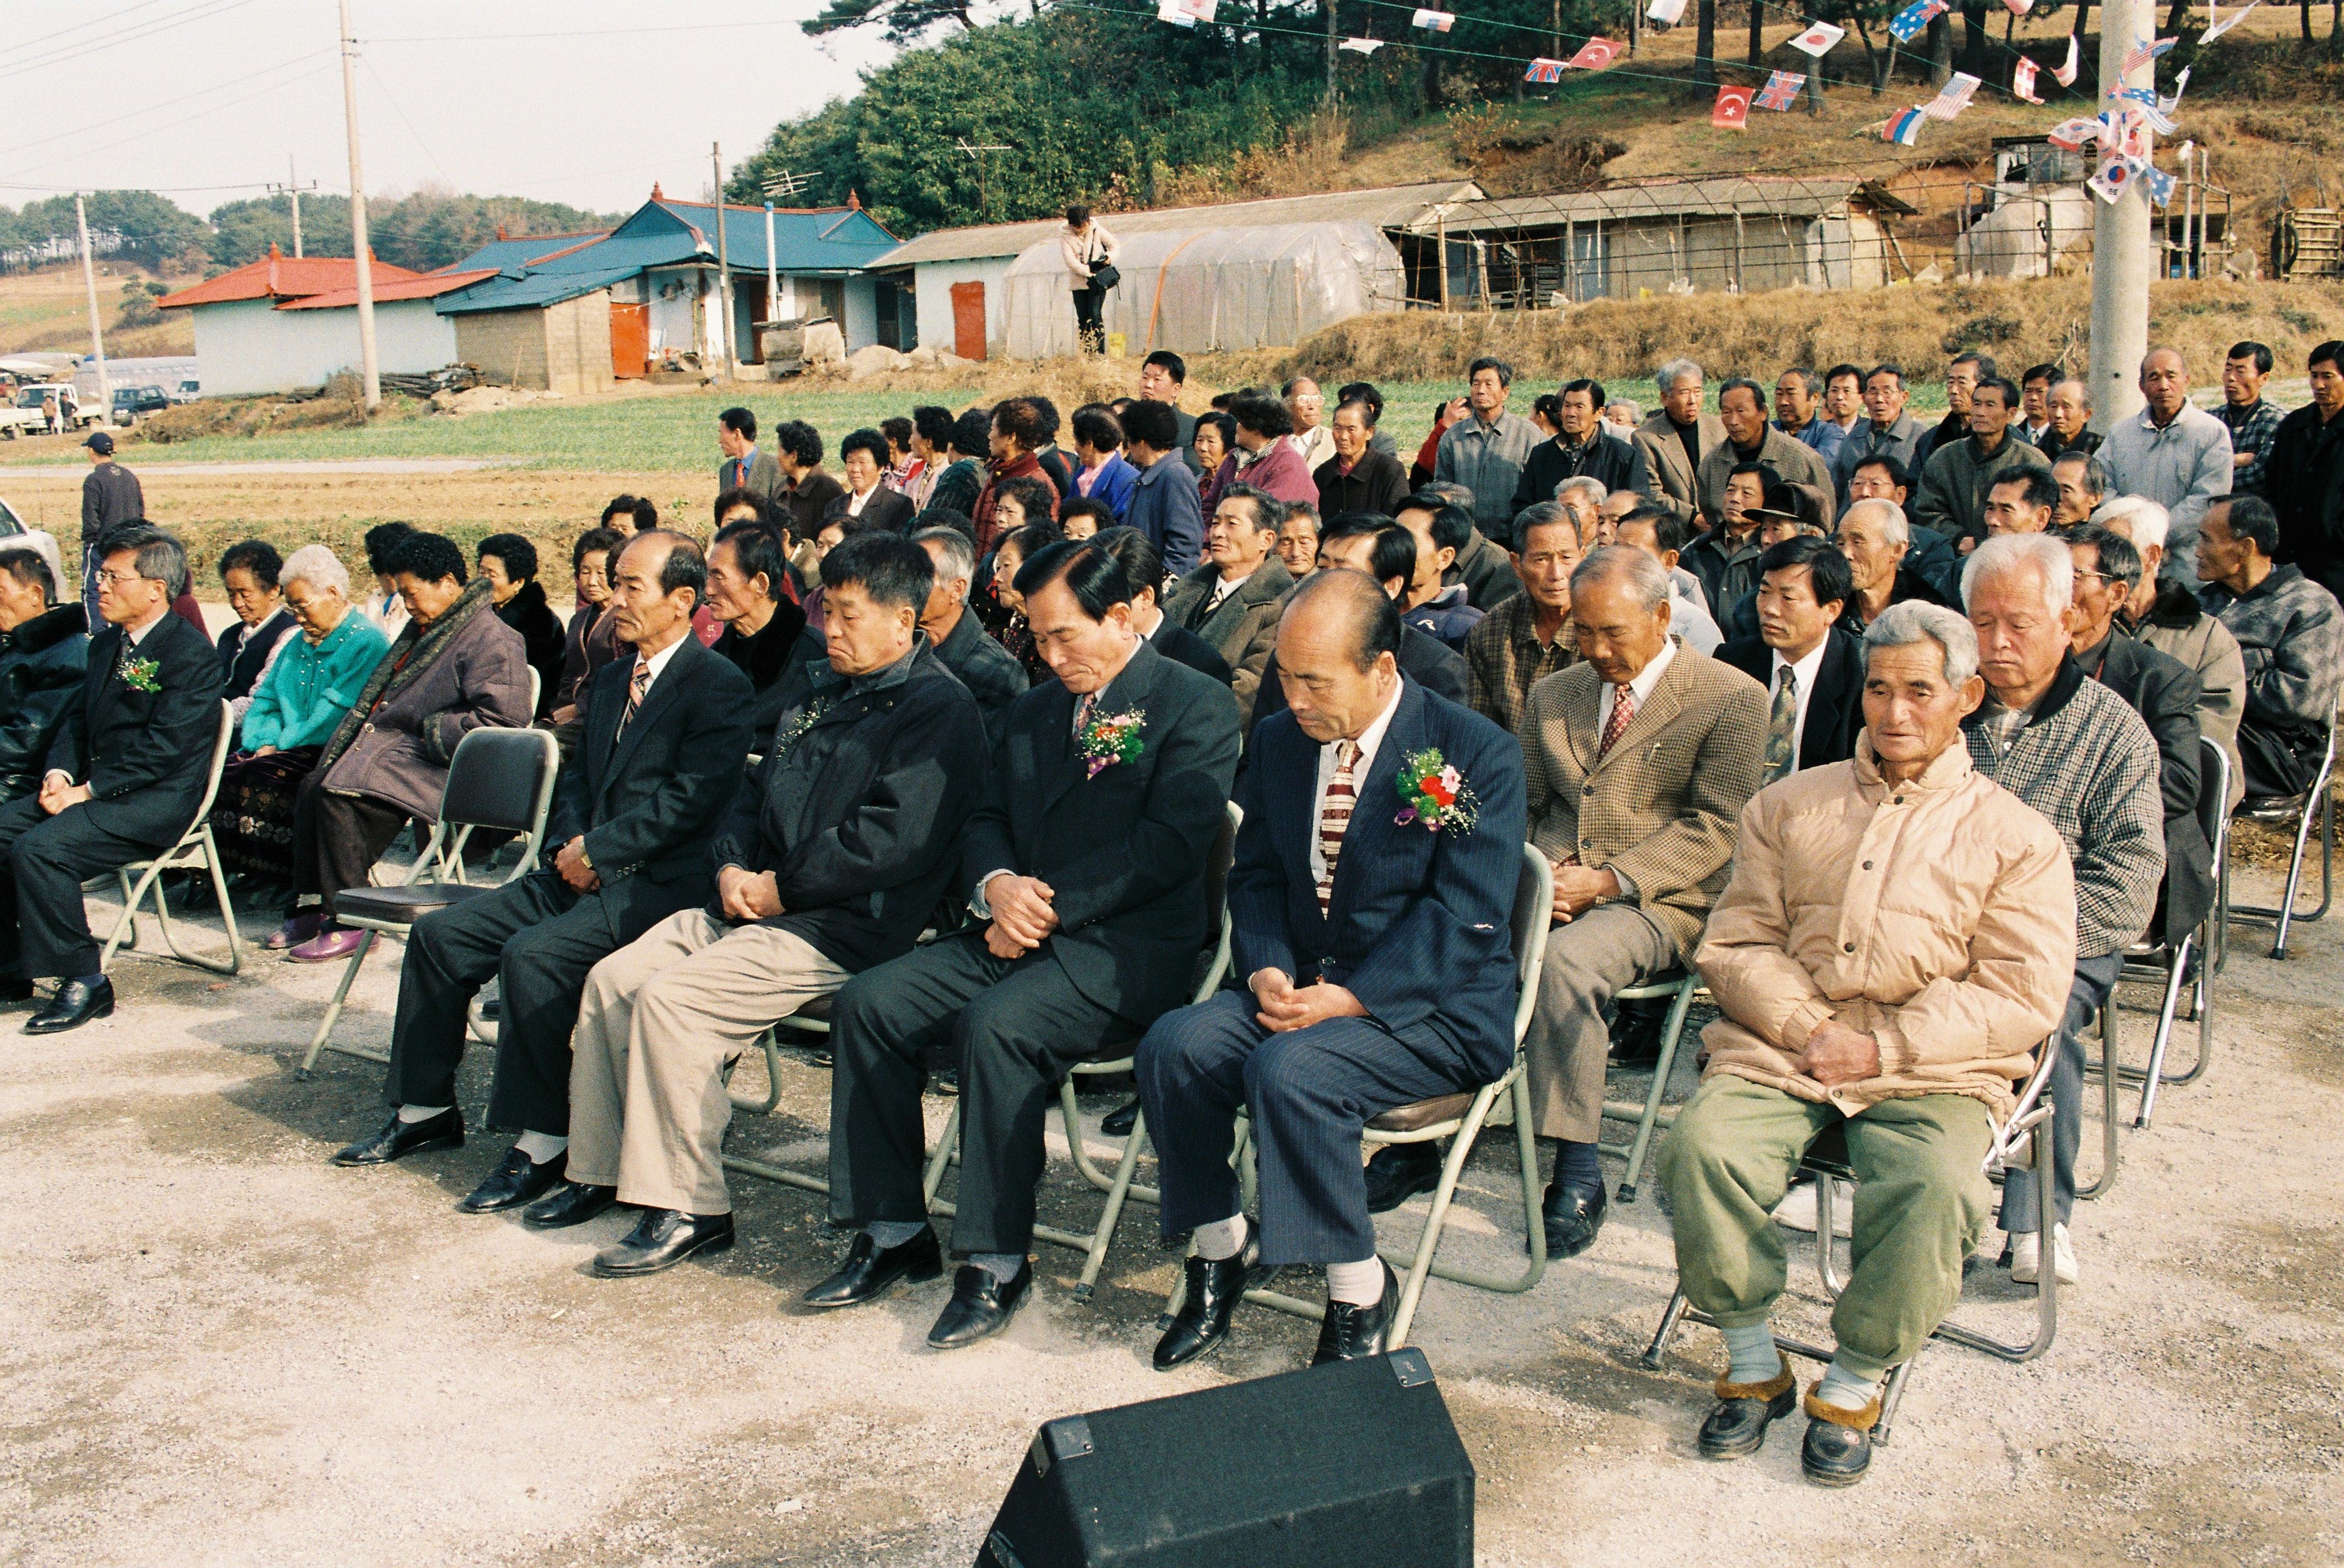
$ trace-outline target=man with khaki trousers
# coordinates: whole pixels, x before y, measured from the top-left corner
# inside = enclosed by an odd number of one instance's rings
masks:
[[[913,946],[957,865],[959,835],[991,765],[975,701],[938,660],[916,625],[935,572],[926,550],[886,532],[846,541],[823,560],[828,656],[790,701],[715,840],[716,898],[708,907],[681,911],[595,966],[588,977],[574,1038],[567,1183],[523,1213],[539,1229],[579,1224],[621,1202],[643,1210],[632,1232],[593,1261],[602,1277],[645,1275],[732,1244],[732,1224],[720,1148],[731,1110],[722,1068],[774,1021]]]
[[[1538,1134],[1558,1146],[1542,1215],[1551,1256],[1576,1257],[1597,1239],[1608,1200],[1597,1155],[1611,1034],[1603,1012],[1616,993],[1682,964],[1697,945],[1705,916],[1728,878],[1739,814],[1760,784],[1769,720],[1766,691],[1743,673],[1688,648],[1670,635],[1672,582],[1657,561],[1639,549],[1612,545],[1592,551],[1571,574],[1570,626],[1582,661],[1532,685],[1518,730],[1525,755],[1530,840],[1554,865],[1553,920],[1527,1045]]]

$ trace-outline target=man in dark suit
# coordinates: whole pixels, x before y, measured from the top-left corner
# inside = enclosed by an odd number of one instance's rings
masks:
[[[1155,546],[1137,529],[1127,525],[1105,530],[1094,537],[1094,544],[1114,555],[1123,567],[1132,590],[1133,629],[1162,655],[1228,686],[1235,676],[1230,664],[1200,636],[1165,614],[1158,603],[1159,587],[1166,579],[1162,560]]]
[[[998,740],[1010,705],[1029,688],[1030,680],[1020,661],[984,630],[967,600],[975,572],[975,549],[965,534],[947,525],[918,530],[909,536],[929,554],[935,575],[919,623],[937,658],[968,690],[976,702],[985,724],[988,748]]]
[[[1261,674],[1272,650],[1272,636],[1279,602],[1294,583],[1292,574],[1276,552],[1277,534],[1288,510],[1279,500],[1242,481],[1229,486],[1217,501],[1207,530],[1207,560],[1163,592],[1163,613],[1212,647],[1233,671],[1232,687],[1243,723],[1252,710]]]
[[[810,1307],[845,1307],[872,1300],[899,1279],[934,1277],[942,1261],[922,1191],[924,1052],[947,1046],[958,1060],[964,1136],[953,1252],[967,1259],[927,1343],[952,1350],[999,1330],[1029,1291],[1036,1185],[1043,1168],[1043,1119],[1068,1065],[1116,1048],[1185,998],[1207,939],[1204,865],[1220,828],[1239,745],[1236,705],[1228,689],[1156,652],[1131,624],[1131,587],[1116,557],[1088,541],[1050,544],[1025,562],[1015,579],[1038,648],[1059,679],[1031,690],[1013,706],[983,801],[970,820],[962,863],[975,926],[856,977],[841,993],[833,1016],[834,1081],[830,1144],[833,1222],[859,1230],[842,1269],[805,1295]]]
[[[1321,571],[1348,567],[1377,578],[1396,602],[1405,594],[1416,563],[1415,535],[1375,514],[1353,514],[1329,521],[1322,536],[1317,562]],[[1399,673],[1435,694],[1461,704],[1466,699],[1470,680],[1467,659],[1435,638],[1404,622],[1397,654]],[[1274,650],[1265,668],[1251,725],[1254,732],[1271,715],[1288,707]]]
[[[177,539],[141,522],[117,528],[98,543],[97,600],[107,628],[92,640],[80,700],[68,706],[37,794],[0,807],[0,1000],[30,1000],[34,976],[56,976],[61,981],[47,1005],[25,1024],[26,1034],[53,1034],[111,1014],[115,996],[86,923],[83,881],[167,848],[190,826],[201,800],[222,713],[223,672],[210,640],[170,610],[188,582],[185,552]]]
[[[1802,534],[1772,546],[1759,559],[1761,580],[1755,596],[1759,633],[1721,645],[1715,656],[1768,689],[1770,705],[1762,786],[1796,771],[1847,760],[1854,755],[1855,737],[1863,726],[1864,660],[1858,641],[1840,624],[1852,590],[1852,572],[1845,554],[1827,540]]]
[[[1185,1364],[1222,1338],[1250,1265],[1324,1264],[1329,1299],[1312,1364],[1381,1354],[1399,1293],[1393,1272],[1378,1258],[1358,1145],[1365,1122],[1401,1105],[1474,1088],[1504,1074],[1514,1054],[1511,907],[1526,831],[1521,747],[1491,723],[1403,679],[1398,666],[1399,610],[1370,577],[1340,569],[1320,572],[1295,592],[1278,625],[1278,655],[1291,712],[1264,724],[1238,797],[1244,814],[1228,888],[1234,988],[1160,1019],[1139,1045],[1136,1066],[1147,1117],[1161,1160],[1163,1233],[1196,1232],[1185,1303],[1153,1353],[1159,1370]],[[1230,1158],[1238,1108],[1248,1109],[1259,1164],[1260,1235],[1252,1248]]]
[[[706,562],[695,541],[668,531],[635,535],[613,563],[609,612],[631,655],[607,663],[585,690],[581,749],[562,774],[545,842],[559,846],[549,865],[493,891],[424,916],[415,926],[403,967],[385,1093],[398,1111],[380,1131],[338,1152],[336,1165],[380,1165],[423,1148],[458,1146],[464,1133],[454,1078],[466,1044],[468,1004],[489,977],[499,978],[501,1015],[488,1124],[520,1134],[502,1162],[459,1207],[465,1213],[500,1211],[531,1202],[561,1179],[569,1133],[570,1038],[587,975],[595,964],[672,913],[705,900],[711,880],[706,850],[716,820],[732,800],[752,738],[749,678],[691,636],[691,621],[706,584]]]
[[[724,459],[717,472],[719,493],[743,489],[762,497],[769,505],[777,506],[790,488],[774,456],[757,447],[757,420],[753,411],[743,407],[733,407],[719,414],[718,443]]]

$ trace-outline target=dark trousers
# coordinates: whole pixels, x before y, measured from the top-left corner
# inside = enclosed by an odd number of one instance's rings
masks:
[[[2107,1007],[2122,965],[2121,953],[2077,960],[2066,1007],[2056,1045],[2057,1053],[2046,1091],[2052,1098],[2053,1168],[2051,1187],[2056,1222],[2068,1222],[2076,1199],[2076,1164],[2083,1127],[2085,1097],[2086,1032],[2101,1008]],[[2000,1223],[2004,1230],[2016,1235],[2042,1229],[2039,1171],[2014,1171],[2006,1176]]]
[[[1400,1106],[1479,1086],[1472,1072],[1459,1059],[1413,1047],[1369,1017],[1339,1017],[1298,1030],[1273,1033],[1260,1026],[1250,993],[1226,990],[1202,1004],[1165,1015],[1137,1049],[1136,1071],[1149,1132],[1160,1159],[1162,1230],[1167,1238],[1238,1213],[1240,1189],[1230,1161],[1237,1108],[1248,1108],[1258,1163],[1262,1261],[1266,1264],[1352,1262],[1373,1256],[1376,1238],[1367,1206],[1359,1138],[1366,1122]]]
[[[371,868],[409,818],[404,809],[370,797],[330,794],[323,788],[325,770],[319,769],[302,781],[296,797],[293,829],[293,859],[296,895],[321,895],[327,913],[333,913],[335,896],[345,888],[368,885]]]
[[[955,1254],[1025,1253],[1032,1239],[1036,1184],[1045,1166],[1044,1125],[1059,1086],[1071,1064],[1096,1058],[1127,1035],[1127,1025],[1076,989],[1046,947],[1010,961],[993,956],[977,932],[941,940],[858,976],[839,993],[833,1015],[834,1065],[830,1162],[833,1220],[843,1225],[924,1219],[923,1052],[948,1046],[958,1061],[962,1158],[953,1242]]]
[[[1072,290],[1077,321],[1078,338],[1081,348],[1087,352],[1105,354],[1106,343],[1103,321],[1103,311],[1106,291],[1095,287]]]
[[[2294,731],[2278,729],[2248,720],[2240,723],[2237,738],[2245,795],[2258,798],[2300,796],[2310,790],[2316,781],[2327,742],[2324,732],[2310,728]]]
[[[568,1134],[571,1037],[587,973],[632,936],[601,893],[580,896],[552,872],[540,872],[421,919],[414,927],[404,962],[385,1094],[394,1105],[456,1105],[456,1072],[468,1039],[469,1003],[491,975],[500,979],[501,1014],[487,1125],[500,1130]],[[659,918],[672,914],[692,887],[684,884],[675,904],[658,907]]]
[[[86,806],[75,806],[54,817],[44,813],[36,797],[25,797],[0,808],[0,976],[29,978],[39,976],[75,977],[97,972],[101,949],[89,932],[82,888],[84,880],[159,853],[161,846],[129,839],[90,824]]]

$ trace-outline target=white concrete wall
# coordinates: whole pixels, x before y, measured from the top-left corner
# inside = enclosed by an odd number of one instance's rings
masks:
[[[982,281],[986,285],[986,340],[989,351],[996,351],[1006,339],[1007,291],[1005,279],[1015,257],[1003,257],[923,264],[914,268],[917,343],[950,352],[955,347],[950,287],[957,282]]]
[[[356,369],[360,359],[356,308],[278,311],[267,300],[253,300],[193,307],[198,372],[206,396],[255,395],[321,385],[342,369]],[[379,367],[383,371],[414,373],[436,369],[457,359],[453,321],[438,314],[429,299],[391,301],[378,305],[375,313]]]

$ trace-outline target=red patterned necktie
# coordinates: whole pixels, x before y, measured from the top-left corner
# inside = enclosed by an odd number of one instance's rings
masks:
[[[1322,865],[1316,885],[1318,902],[1323,917],[1330,911],[1332,881],[1356,798],[1354,769],[1359,748],[1356,741],[1347,739],[1336,742],[1337,769],[1326,790],[1321,805],[1318,830]]]
[[[629,699],[619,725],[614,733],[614,743],[624,732],[631,723],[647,693],[652,678],[650,664],[639,656],[631,683]]]
[[[1633,720],[1636,710],[1636,699],[1632,686],[1623,683],[1613,686],[1614,703],[1599,744],[1598,761],[1601,759],[1620,739]]]

